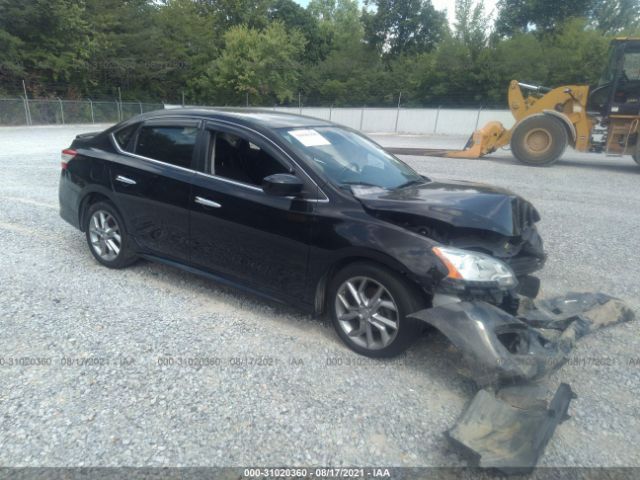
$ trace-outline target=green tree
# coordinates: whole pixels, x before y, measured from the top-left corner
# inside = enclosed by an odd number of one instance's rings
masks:
[[[120,86],[126,97],[141,98],[151,97],[158,94],[155,80],[159,77],[152,64],[158,54],[157,42],[158,36],[154,23],[157,8],[147,0],[131,0],[124,2],[117,0],[86,0],[85,21],[90,24],[91,39],[88,62],[87,80],[84,86],[85,94],[93,96],[115,96]]]
[[[168,0],[163,7],[156,11],[154,19],[153,37],[154,53],[152,61],[147,64],[153,74],[154,94],[164,99],[175,98],[181,91],[185,91],[188,100],[194,102],[195,93],[191,86],[193,79],[201,76],[205,72],[207,64],[214,60],[218,54],[215,17],[203,11],[200,6],[191,0]]]
[[[350,49],[355,44],[360,44],[364,36],[364,28],[360,18],[360,14],[357,0],[311,0],[307,8],[310,14],[318,21],[324,37],[330,41],[331,48],[336,49]]]
[[[517,34],[511,38],[498,42],[493,48],[484,50],[477,62],[476,70],[480,75],[479,80],[480,88],[484,90],[487,99],[492,102],[505,104],[509,82],[514,79],[528,83],[543,85],[549,87],[556,87],[569,84],[595,84],[601,74],[606,62],[609,39],[600,32],[586,27],[587,20],[578,18],[567,21],[552,34],[547,34],[541,37],[533,33]]]
[[[305,104],[344,105],[395,105],[401,90],[403,105],[505,103],[509,81],[513,79],[550,86],[595,82],[604,65],[609,35],[633,33],[639,26],[639,0],[500,0],[496,34],[487,39],[489,17],[479,0],[457,0],[455,29],[450,34],[444,14],[435,10],[430,0],[368,0],[362,10],[357,0],[311,0],[306,9],[289,0],[0,0],[0,89],[15,96],[21,89],[20,79],[25,78],[32,95],[115,97],[119,86],[125,99],[178,101],[183,90],[189,103],[243,104],[248,93],[251,105],[296,100],[298,92],[303,92]]]
[[[610,38],[605,36],[600,32],[586,27],[586,19],[574,19],[565,23],[556,34],[545,37],[542,43],[542,48],[545,56],[548,74],[545,82],[550,86],[556,86],[575,83],[580,84],[596,84],[606,64],[607,55]]]
[[[528,83],[545,85],[547,83],[548,73],[547,59],[540,40],[532,33],[521,33],[498,43],[494,48],[484,50],[478,60],[478,67],[481,74],[480,82],[484,85],[486,98],[489,102],[506,106],[508,83],[514,79]]]
[[[539,33],[552,30],[560,26],[567,20],[571,18],[582,17],[586,18],[590,16],[596,0],[498,0],[498,16],[496,20],[496,30],[498,34],[510,36],[518,32],[525,32],[533,30]]]
[[[307,47],[304,56],[306,63],[315,63],[325,58],[330,49],[331,37],[324,32],[320,27],[319,22],[309,10],[302,7],[292,0],[274,0],[268,9],[268,18],[270,22],[277,21],[282,22],[288,31],[295,29],[301,32],[304,36],[307,42]]]
[[[593,8],[592,17],[593,24],[599,29],[609,34],[624,33],[635,33],[640,32],[640,2],[637,0],[596,0]]]
[[[449,30],[445,12],[437,11],[433,6],[430,0],[366,0],[364,4],[368,7],[374,7],[375,11],[371,12],[366,9],[363,16],[366,30],[366,37],[370,44],[380,51],[393,55],[431,51]]]
[[[378,53],[364,45],[352,45],[351,47],[333,50],[325,60],[305,74],[303,85],[303,90],[306,94],[306,102],[312,104],[342,106],[381,105],[391,102],[394,92],[398,92],[399,87],[388,84],[388,72],[384,67]]]
[[[449,105],[467,105],[476,104],[482,100],[482,92],[478,89],[476,73],[469,48],[460,40],[453,38],[449,38],[440,43],[436,51],[424,56],[425,65],[419,74],[421,78],[418,82],[417,94],[426,104]]]
[[[298,30],[286,31],[283,23],[275,22],[262,31],[242,25],[230,28],[225,35],[225,46],[220,57],[211,65],[200,84],[201,87],[218,89],[236,103],[241,102],[248,93],[252,104],[263,104],[274,101],[284,102],[293,99],[296,94],[300,73],[300,61],[305,45],[305,38]]]
[[[477,58],[480,52],[486,47],[490,23],[490,16],[486,15],[482,1],[475,3],[474,0],[456,0],[455,7],[455,37],[463,43],[469,50],[473,59]]]
[[[37,95],[47,92],[54,94],[64,94],[76,84],[82,81],[89,55],[90,43],[89,26],[84,17],[85,7],[81,0],[2,0],[0,4],[0,39],[2,39],[2,55],[8,75],[25,74],[32,92]]]
[[[309,70],[305,71],[302,90],[305,94],[306,102],[324,105],[360,105],[370,102],[382,88],[381,80],[384,74],[378,53],[364,43],[364,27],[361,20],[358,3],[354,0],[311,0],[307,9],[317,20],[325,36],[330,39],[331,49],[325,59]],[[374,88],[376,93],[371,92]]]
[[[24,78],[26,74],[20,53],[23,43],[19,38],[7,32],[3,24],[6,21],[4,16],[0,15],[0,43],[3,47],[0,51],[0,92],[12,89],[14,94],[17,89],[16,86],[19,79]]]
[[[270,4],[270,0],[197,0],[200,5],[206,10],[207,14],[214,16],[217,20],[219,29],[224,33],[231,27],[239,25],[246,25],[252,28],[264,28],[267,24],[267,14]]]

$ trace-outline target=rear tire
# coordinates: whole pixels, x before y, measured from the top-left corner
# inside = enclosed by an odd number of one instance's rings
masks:
[[[349,348],[360,354],[370,357],[379,358],[396,356],[406,350],[420,335],[423,330],[421,323],[406,316],[429,306],[426,297],[419,289],[397,273],[372,262],[357,262],[347,266],[336,274],[330,282],[327,300],[333,324],[339,336]],[[354,291],[358,291],[358,296],[354,295]]]
[[[87,243],[92,254],[99,263],[109,268],[119,269],[127,267],[137,260],[137,256],[131,246],[131,241],[124,228],[124,223],[116,208],[110,202],[102,201],[91,205],[86,213],[84,226]]]
[[[560,120],[548,115],[542,115],[528,118],[524,120],[516,127],[511,139],[511,149],[515,157],[524,164],[535,166],[546,166],[555,163],[563,155],[568,143],[568,135],[565,127]]]
[[[636,149],[632,156],[632,157],[637,164],[640,165],[640,137],[639,135],[637,142]]]

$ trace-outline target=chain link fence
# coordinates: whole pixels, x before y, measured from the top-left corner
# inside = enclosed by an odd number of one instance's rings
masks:
[[[72,100],[52,99],[29,99],[19,98],[0,98],[0,125],[5,126],[32,125],[81,124],[104,123],[115,123],[142,113],[165,108],[162,103],[123,102],[115,101]]]
[[[22,99],[0,98],[0,125],[28,125],[28,118],[25,107],[25,103]]]

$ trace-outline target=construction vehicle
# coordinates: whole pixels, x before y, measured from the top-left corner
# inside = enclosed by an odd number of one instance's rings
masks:
[[[639,126],[640,122],[640,38],[615,38],[611,43],[609,59],[606,69],[597,87],[591,90],[589,86],[579,85],[568,85],[552,89],[514,81],[510,83],[508,94],[509,107],[515,119],[514,127],[507,129],[499,122],[493,121],[473,133],[464,149],[456,151],[430,149],[400,148],[388,149],[394,153],[416,155],[440,156],[454,158],[478,158],[510,145],[513,155],[522,163],[539,166],[552,164],[560,158],[568,145],[580,152],[604,152],[608,156],[632,155],[635,161],[640,164]]]

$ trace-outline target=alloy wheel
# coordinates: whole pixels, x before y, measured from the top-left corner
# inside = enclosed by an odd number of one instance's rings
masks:
[[[368,277],[361,276],[348,279],[339,287],[335,300],[335,311],[339,326],[356,344],[364,348],[375,350],[388,346],[396,337],[399,329],[399,314],[397,304],[388,290],[380,282]]]
[[[122,247],[122,238],[120,228],[114,216],[105,210],[97,210],[92,214],[89,224],[89,234],[92,250],[103,260],[109,262],[114,261],[118,256]]]

